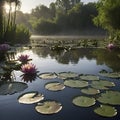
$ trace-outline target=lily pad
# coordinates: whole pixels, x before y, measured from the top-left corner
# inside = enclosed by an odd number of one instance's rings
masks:
[[[113,72],[109,73],[109,72],[104,71],[99,73],[100,75],[105,77],[114,78],[115,79],[116,78],[120,78],[120,72]]]
[[[105,90],[110,88],[107,87],[112,87],[116,85],[112,82],[103,80],[99,80],[101,81],[92,81],[92,84],[91,85],[93,88]]]
[[[93,98],[88,97],[84,96],[78,96],[74,98],[72,102],[74,104],[77,106],[84,107],[89,107],[95,104],[95,99]]]
[[[28,87],[26,83],[18,82],[9,82],[2,84],[0,87],[0,95],[4,95],[11,94],[9,95],[20,92],[24,90]]]
[[[55,101],[46,101],[44,102],[39,104],[38,102],[38,104],[35,108],[37,112],[41,113],[42,114],[52,114],[57,113],[62,109],[62,105],[59,103]]]
[[[120,105],[120,92],[116,91],[106,91],[105,93],[101,93],[101,95],[97,100],[102,103],[107,104],[116,105]]]
[[[62,72],[58,74],[58,77],[62,79],[73,78],[78,77],[78,74],[73,72]]]
[[[87,89],[82,89],[81,92],[89,95],[94,95],[100,93],[100,90],[93,88],[85,88]]]
[[[96,108],[94,111],[95,113],[101,116],[106,117],[113,117],[117,115],[117,111],[114,107],[106,105],[100,105],[100,107]]]
[[[48,72],[50,73],[43,73],[38,76],[42,79],[53,79],[57,78],[57,75],[54,73]]]
[[[88,82],[84,81],[76,80],[65,80],[64,83],[64,85],[75,88],[80,88],[88,86]]]
[[[65,88],[64,84],[62,84],[58,82],[53,82],[46,84],[45,87],[47,90],[56,91],[63,90]]]
[[[38,93],[39,92],[28,92],[30,93],[25,93],[21,95],[18,99],[19,103],[28,104],[32,104],[40,101],[44,99],[44,96],[43,95]]]
[[[94,81],[95,80],[99,80],[99,77],[98,76],[86,74],[87,75],[80,75],[80,78],[84,80],[88,80],[89,82],[89,80]]]

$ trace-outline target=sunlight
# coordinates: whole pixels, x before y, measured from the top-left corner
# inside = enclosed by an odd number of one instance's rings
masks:
[[[10,5],[6,3],[4,6],[6,13],[9,13],[10,7]],[[11,12],[14,12],[15,7],[14,4],[12,4],[11,9],[12,9]]]

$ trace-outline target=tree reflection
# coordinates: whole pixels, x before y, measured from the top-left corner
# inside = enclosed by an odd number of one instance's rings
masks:
[[[41,57],[45,58],[49,56],[54,59],[56,59],[58,63],[66,64],[73,63],[71,64],[76,64],[80,61],[79,60],[84,58],[85,57],[89,60],[95,59],[98,65],[106,64],[106,65],[112,69],[114,70],[112,71],[119,71],[120,69],[120,65],[119,63],[120,59],[119,55],[120,51],[119,49],[117,50],[108,51],[107,49],[85,48],[78,48],[70,50],[66,51],[68,50],[60,50],[58,51],[54,50],[54,51],[49,49],[48,47],[36,47],[38,48],[34,48],[33,51],[35,53]]]

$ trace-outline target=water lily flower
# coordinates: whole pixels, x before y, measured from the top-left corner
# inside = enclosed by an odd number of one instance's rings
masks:
[[[10,46],[7,44],[1,44],[0,47],[0,51],[5,52],[10,49]]]
[[[20,55],[19,57],[18,55],[18,60],[23,63],[27,62],[29,59],[29,55]]]
[[[21,66],[21,71],[25,74],[31,74],[29,75],[33,74],[32,75],[37,73],[37,70],[35,65],[31,63],[27,63],[29,64],[25,64]]]
[[[107,46],[107,48],[111,50],[111,49],[115,48],[115,45],[113,43],[109,43]]]

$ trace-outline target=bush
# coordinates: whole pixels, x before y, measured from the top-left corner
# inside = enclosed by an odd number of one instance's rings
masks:
[[[21,24],[17,26],[16,31],[16,38],[14,42],[15,43],[21,43],[21,44],[25,43],[29,43],[30,39],[30,34],[29,29],[24,26],[24,25]]]
[[[38,32],[36,33],[43,34],[53,34],[59,31],[59,29],[56,23],[50,20],[41,19],[39,23],[36,25],[35,30]]]

